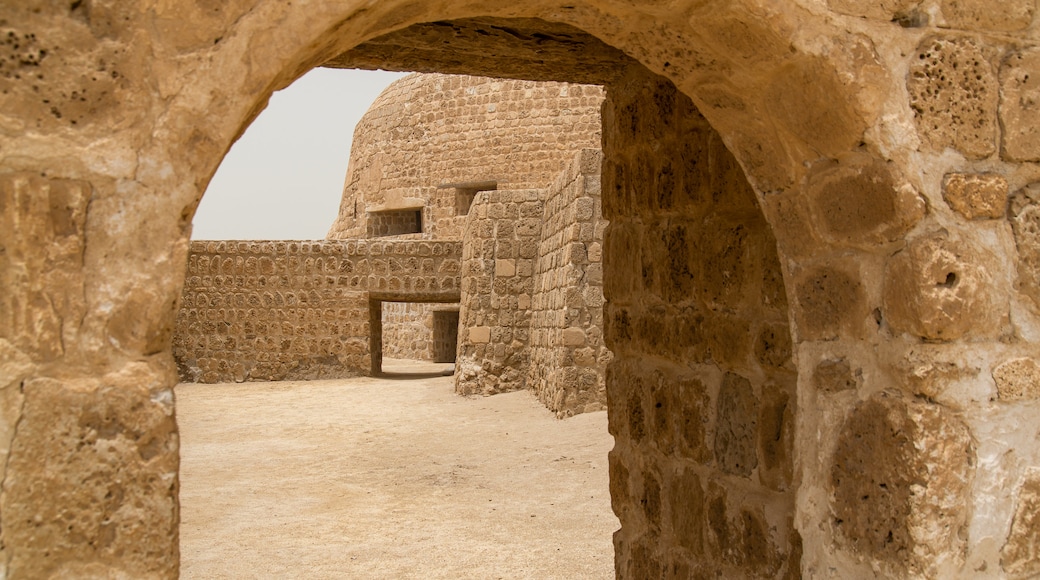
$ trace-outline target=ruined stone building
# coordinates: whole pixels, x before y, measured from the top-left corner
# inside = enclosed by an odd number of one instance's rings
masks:
[[[604,377],[609,426],[616,443],[610,456],[612,505],[622,524],[614,539],[618,577],[1027,578],[1040,575],[1040,243],[1040,38],[1036,0],[721,0],[532,2],[236,0],[225,4],[113,0],[66,3],[32,0],[0,7],[0,411],[0,561],[8,577],[175,577],[178,572],[178,439],[172,388],[178,379],[170,344],[189,264],[191,216],[225,151],[276,91],[315,66],[421,71],[602,86],[602,262],[604,344],[613,354]],[[394,301],[405,291],[434,303],[463,299],[450,274],[471,258],[455,240],[369,238],[295,247],[283,266],[322,285],[310,268],[355,268],[342,283],[363,286],[370,301]],[[475,361],[506,354],[501,319],[461,322]],[[479,194],[488,209],[465,227],[519,229],[517,198],[495,198],[499,189]],[[529,357],[558,356],[532,338],[545,322],[532,298]],[[572,231],[578,216],[542,208],[548,230]],[[244,268],[273,271],[263,251],[237,247]],[[508,275],[521,259],[492,254],[477,264]],[[588,184],[594,161],[560,170]],[[303,309],[301,326],[337,319]],[[286,348],[322,348],[294,335]],[[446,189],[480,189],[467,176]]]
[[[182,380],[201,382],[333,378],[380,372],[382,356],[456,361],[456,351],[462,352],[456,390],[464,394],[501,392],[530,387],[560,416],[605,407],[604,367],[609,354],[603,343],[601,258],[604,223],[600,218],[600,107],[604,98],[599,86],[430,74],[409,76],[394,83],[369,108],[356,130],[339,213],[327,240],[286,242],[194,241],[189,254],[186,282],[173,339],[173,352]]]

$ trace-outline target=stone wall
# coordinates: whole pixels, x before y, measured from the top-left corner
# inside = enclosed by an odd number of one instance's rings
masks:
[[[581,151],[546,191],[534,276],[534,290],[531,299],[530,356],[527,384],[547,407],[561,417],[606,408],[604,369],[611,356],[603,341],[602,240],[607,222],[601,218],[600,183],[602,156],[598,149]]]
[[[775,240],[737,161],[691,102],[669,82],[638,67],[608,89],[604,113],[603,211],[609,221],[604,246],[606,340],[615,357],[606,370],[609,428],[617,443],[610,456],[612,501],[622,526],[615,539],[617,573],[620,578],[699,577],[760,578],[798,577],[801,541],[794,527],[793,435],[796,407],[794,371],[785,292]]]
[[[423,236],[429,239],[460,239],[464,225],[468,198],[464,193],[475,186],[508,189],[544,188],[568,164],[572,154],[583,148],[598,147],[600,138],[599,108],[603,98],[602,87],[564,83],[498,79],[462,75],[416,74],[395,81],[374,102],[356,128],[338,217],[329,232],[328,238],[349,239],[404,231],[406,215],[398,213],[396,224],[388,211],[422,208]]]
[[[456,391],[462,394],[492,394],[525,388],[530,353],[528,349],[534,279],[533,274],[537,257],[543,209],[543,190],[491,190],[478,193],[472,205],[464,234],[461,289],[459,345],[456,372]]]
[[[369,373],[373,364],[370,349],[370,299],[450,300],[458,296],[461,250],[460,241],[326,241],[232,242],[198,241],[191,243],[183,294],[174,334],[173,352],[182,381],[209,382],[334,378]]]
[[[431,360],[433,344],[433,310],[431,305],[422,303],[384,302],[382,306],[382,326],[383,356],[389,358],[421,360]]]

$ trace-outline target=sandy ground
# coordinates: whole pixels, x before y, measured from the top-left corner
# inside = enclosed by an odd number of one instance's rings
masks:
[[[453,395],[450,376],[435,376],[447,366],[384,361],[384,370],[425,373],[345,380],[207,385],[181,384],[176,391],[181,440],[181,578],[337,578],[564,579],[613,577],[612,532],[619,526],[609,504],[607,454],[612,445],[603,411],[558,421],[527,391],[471,400]]]

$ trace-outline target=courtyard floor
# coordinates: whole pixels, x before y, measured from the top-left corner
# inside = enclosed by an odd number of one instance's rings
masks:
[[[404,373],[383,378],[213,385],[181,384],[176,391],[181,441],[181,577],[187,579],[256,578],[433,579],[542,579],[613,578],[612,532],[619,527],[609,502],[607,454],[614,441],[607,433],[605,411],[557,421],[528,391],[483,398],[461,398],[452,393],[452,377],[439,374],[448,366],[387,360],[383,370]]]

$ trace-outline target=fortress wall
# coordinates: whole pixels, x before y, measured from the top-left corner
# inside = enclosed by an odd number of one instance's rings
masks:
[[[544,191],[530,189],[489,191],[478,194],[471,209],[464,236],[461,289],[459,345],[456,372],[456,391],[462,394],[492,394],[525,388],[530,353],[528,349],[534,279],[533,275],[539,247]]]
[[[619,578],[664,577],[663,569],[678,577],[774,578],[799,577],[800,537],[794,527],[793,444],[796,381],[787,316],[787,302],[773,235],[736,160],[691,102],[669,82],[640,68],[609,89],[604,114],[603,214],[610,222],[604,244],[605,337],[614,357],[606,376],[609,428],[617,443],[610,456],[612,500],[622,528],[614,537]]]
[[[391,218],[379,211],[422,208],[422,237],[429,239],[459,239],[466,216],[458,206],[456,189],[438,185],[487,181],[497,181],[497,189],[544,188],[568,164],[572,154],[584,148],[598,148],[600,140],[599,109],[604,96],[601,86],[499,79],[459,75],[417,74],[395,81],[378,98],[356,127],[338,216],[327,236],[334,239],[356,239],[395,231]]]
[[[431,360],[433,345],[433,305],[422,303],[385,302],[382,306],[382,335],[383,357],[420,360]]]
[[[600,196],[601,151],[588,149],[574,156],[570,165],[556,179],[547,191],[534,278],[530,339],[531,348],[528,383],[545,405],[561,417],[606,408],[604,369],[611,356],[603,341],[602,239],[607,222],[602,219]]]
[[[336,378],[369,373],[371,363],[369,340],[369,299],[373,296],[423,300],[446,300],[458,295],[461,243],[448,241],[196,241],[191,243],[184,288],[174,334],[173,351],[181,381],[202,382]]]

